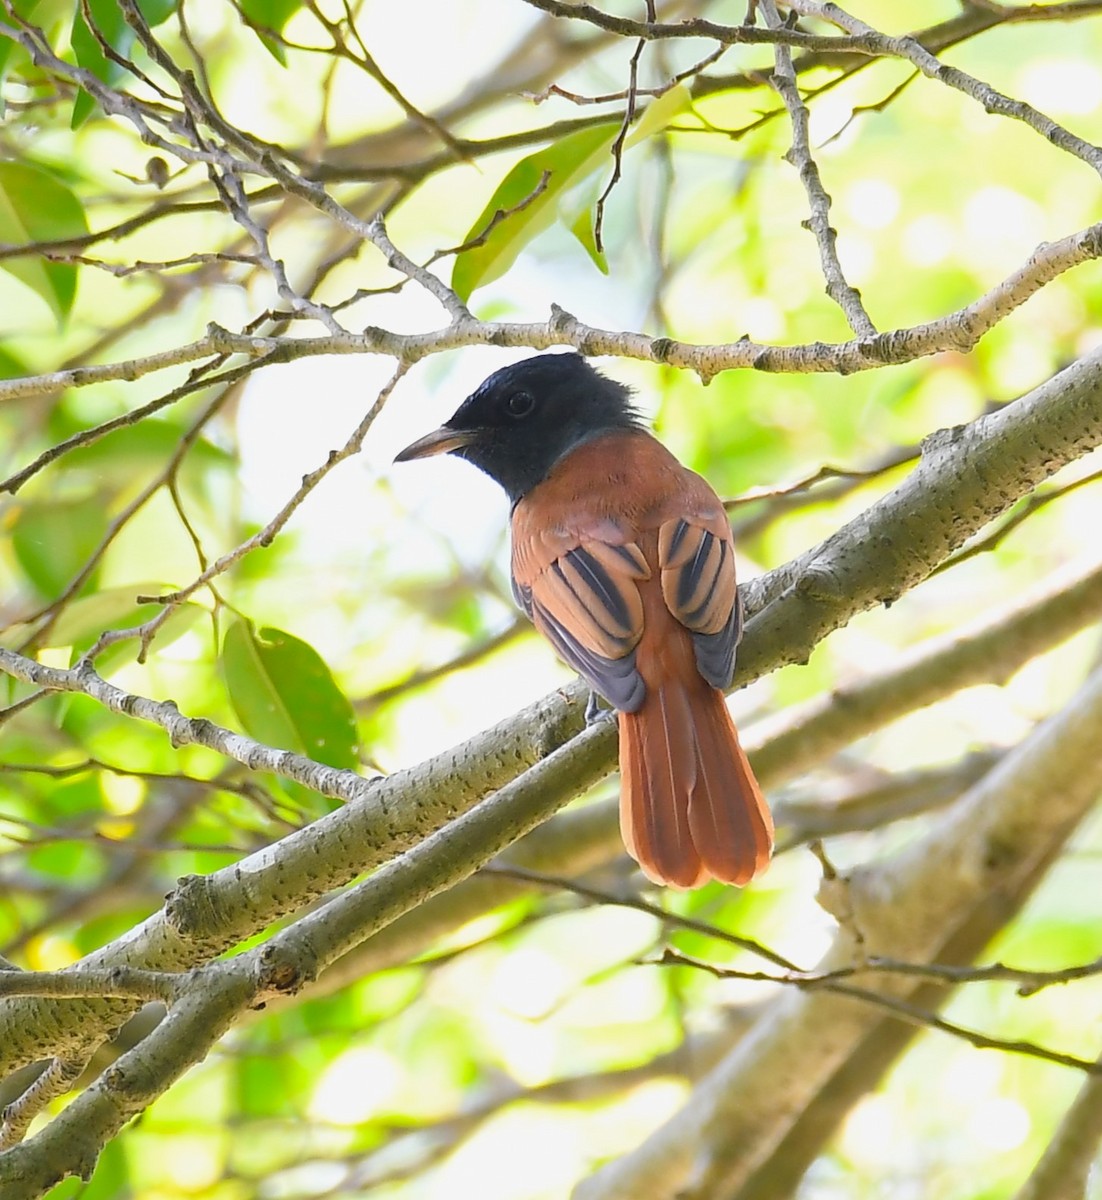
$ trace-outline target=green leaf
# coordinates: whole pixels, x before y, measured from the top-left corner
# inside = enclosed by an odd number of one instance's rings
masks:
[[[0,242],[18,245],[41,241],[52,241],[87,234],[88,228],[81,202],[72,192],[43,170],[16,162],[0,162]],[[1,268],[22,281],[47,302],[60,323],[71,311],[76,292],[77,266],[61,263],[49,263],[33,256],[0,260]]]
[[[70,454],[68,459],[70,470],[135,472],[157,463],[167,463],[180,446],[188,431],[187,426],[169,419],[148,418],[135,425],[125,426],[87,446],[79,447]],[[188,458],[201,463],[204,468],[233,465],[237,461],[229,452],[204,438],[195,438]],[[84,427],[58,416],[51,425],[50,434],[60,440]]]
[[[678,84],[655,99],[648,105],[625,140],[625,149],[630,148],[666,128],[676,116],[691,106],[691,92],[685,84]]]
[[[77,655],[89,648],[104,631],[134,627],[154,618],[163,608],[157,604],[138,604],[135,598],[139,595],[155,595],[172,589],[163,583],[135,583],[99,590],[68,604],[48,632],[43,644],[47,646],[71,646]],[[186,603],[176,608],[157,632],[155,645],[163,647],[174,641],[194,625],[205,612],[201,605]],[[114,666],[118,665],[119,658],[135,658],[141,644],[135,640],[118,644],[119,657],[114,656],[115,647],[110,648],[103,658]]]
[[[256,35],[280,65],[287,67],[286,49],[284,45],[261,30],[266,29],[281,34],[289,19],[302,7],[302,0],[241,0],[240,11],[254,29]]]
[[[20,44],[7,37],[0,37],[0,81],[4,78],[12,52],[20,48]],[[11,7],[16,14],[25,18],[29,18],[38,4],[38,0],[15,0]]]
[[[481,242],[456,256],[451,285],[464,302],[475,289],[501,276],[513,263],[525,245],[554,221],[557,202],[566,190],[579,182],[603,161],[618,131],[619,125],[606,123],[576,132],[516,163],[498,187],[464,240],[471,241],[481,238]],[[508,214],[495,221],[499,212]]]
[[[19,377],[28,373],[28,369],[25,362],[5,346],[0,345],[0,379],[10,379]]]
[[[16,558],[29,580],[42,595],[51,598],[59,594],[82,567],[99,544],[107,529],[108,517],[100,497],[91,497],[78,501],[38,501],[26,504],[17,513],[12,531],[12,545]]]
[[[561,211],[563,222],[584,248],[592,261],[603,274],[610,274],[607,258],[603,250],[597,247],[595,233],[595,212],[599,183],[597,187],[585,189],[583,195],[573,203],[565,202]]]
[[[284,631],[265,627],[256,632],[247,621],[236,619],[227,627],[222,650],[221,665],[231,701],[244,729],[260,742],[301,753],[332,766],[350,768],[356,764],[357,730],[351,704],[335,682],[327,665],[309,644]]]
[[[138,0],[138,6],[150,27],[155,28],[166,20],[177,10],[179,0]]]
[[[564,194],[582,182],[604,160],[619,132],[619,125],[609,123],[576,132],[518,162],[506,176],[464,240],[481,242],[456,257],[451,286],[465,302],[475,289],[500,277],[513,263],[524,246],[553,222],[555,209]],[[666,128],[692,102],[689,88],[679,84],[650,103],[624,142],[625,150]],[[594,190],[593,201],[580,210],[569,204],[563,214],[564,225],[576,236],[599,269],[608,274],[606,257],[596,248],[591,213],[597,195]]]
[[[99,38],[90,30],[79,3],[74,18],[71,36],[71,45],[78,64],[107,84],[114,83],[125,73],[125,69],[105,55],[100,43],[100,38],[122,57],[128,57],[136,36],[131,26],[127,23],[117,0],[88,0],[88,7]],[[138,6],[151,28],[161,24],[177,9],[178,0],[138,0]],[[71,128],[77,129],[95,109],[95,101],[83,88],[77,95],[71,119]]]

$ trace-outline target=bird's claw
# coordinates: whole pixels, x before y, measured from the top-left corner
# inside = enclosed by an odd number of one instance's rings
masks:
[[[601,721],[607,721],[615,718],[615,710],[608,708],[602,708],[600,702],[601,698],[596,692],[591,690],[588,696],[584,716],[586,727],[591,726]]]

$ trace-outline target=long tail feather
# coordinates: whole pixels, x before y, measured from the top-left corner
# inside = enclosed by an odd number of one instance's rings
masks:
[[[637,713],[620,713],[621,825],[626,846],[651,880],[677,888],[692,888],[711,878],[742,887],[769,864],[774,830],[769,812],[737,736],[721,692],[704,684],[688,689],[676,679],[651,693]]]

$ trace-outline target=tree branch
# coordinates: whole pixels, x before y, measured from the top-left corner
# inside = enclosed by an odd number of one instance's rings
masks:
[[[283,362],[329,354],[383,354],[408,363],[448,350],[475,345],[545,349],[565,345],[587,355],[614,355],[691,369],[707,382],[724,370],[747,368],[768,372],[849,374],[890,364],[900,364],[949,350],[968,352],[983,336],[1055,278],[1081,264],[1102,257],[1102,222],[1063,238],[1038,247],[1023,266],[971,304],[933,321],[846,342],[773,346],[744,339],[731,343],[697,345],[637,332],[613,331],[590,326],[557,307],[548,322],[522,323],[493,322],[464,317],[434,331],[406,335],[371,326],[359,334],[306,338],[267,337],[228,331],[212,323],[206,337],[175,349],[140,358],[0,381],[0,402],[116,379],[133,380],[160,369],[217,355],[241,354]],[[422,270],[406,259],[410,272]]]
[[[1063,1116],[1041,1158],[1026,1181],[1016,1194],[1014,1200],[1081,1200],[1087,1193],[1088,1179],[1102,1136],[1102,1058],[1096,1065],[1096,1074],[1084,1082],[1079,1092]]]
[[[806,223],[816,238],[827,294],[841,309],[854,333],[859,339],[875,336],[877,331],[862,302],[859,292],[848,283],[837,255],[836,230],[832,228],[829,216],[831,201],[825,189],[810,147],[809,114],[798,89],[790,48],[779,44],[775,46],[775,69],[770,82],[781,98],[788,112],[792,128],[792,145],[784,157],[798,172],[809,202],[810,216]],[[757,0],[771,30],[782,26],[774,0]]]
[[[980,683],[1003,681],[1038,654],[1095,621],[1102,606],[1102,566],[1102,561],[1077,570],[1072,567],[1047,579],[1018,602],[979,619],[943,637],[928,640],[899,655],[890,668],[837,686],[832,692],[757,722],[746,741],[757,771],[774,783],[795,777],[866,734],[955,691]]]
[[[1102,761],[1096,752],[1102,721],[1102,671],[1097,671],[1058,715],[1045,722],[957,804],[951,814],[915,845],[884,861],[856,869],[842,885],[868,949],[920,961],[932,955],[958,916],[986,894],[1011,886],[1091,808],[1102,784]],[[684,1108],[636,1149],[577,1188],[577,1200],[614,1200],[638,1195],[642,1186],[655,1199],[677,1195],[693,1200],[736,1191],[783,1136],[796,1116],[877,1021],[875,1009],[823,992],[786,992],[716,1071],[698,1087]],[[855,947],[851,931],[842,928],[819,970],[852,966]],[[869,989],[897,998],[902,990],[883,978],[873,978]]]
[[[399,852],[563,743],[579,730],[584,696],[578,686],[557,691],[495,729],[414,769],[371,782],[181,715],[174,704],[134,696],[99,678],[87,664],[69,670],[47,667],[0,648],[0,670],[41,686],[88,694],[113,711],[158,723],[178,743],[204,744],[255,769],[272,770],[321,792],[355,802],[281,841],[278,847],[204,878],[185,880],[168,905],[120,944],[105,947],[85,960],[92,966],[109,966],[124,952],[129,964],[165,970],[191,965]],[[1094,446],[1102,436],[1102,350],[1057,375],[1020,400],[965,427],[928,440],[921,463],[901,485],[814,550],[746,587],[749,622],[740,653],[740,684],[807,654],[817,641],[865,608],[895,597],[918,581],[968,536],[1042,478]],[[0,1073],[44,1055],[34,1027],[54,1028],[53,1053],[98,1040],[102,1030],[91,1008],[74,1002],[65,1015],[55,1011],[48,1021],[36,1006],[63,1002],[0,1002]],[[614,737],[610,726],[601,737],[602,773],[612,769]]]

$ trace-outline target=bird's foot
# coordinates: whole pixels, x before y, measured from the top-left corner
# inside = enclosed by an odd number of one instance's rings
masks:
[[[584,715],[586,727],[588,727],[602,721],[614,720],[616,714],[614,709],[601,707],[601,697],[592,689],[589,693]]]

